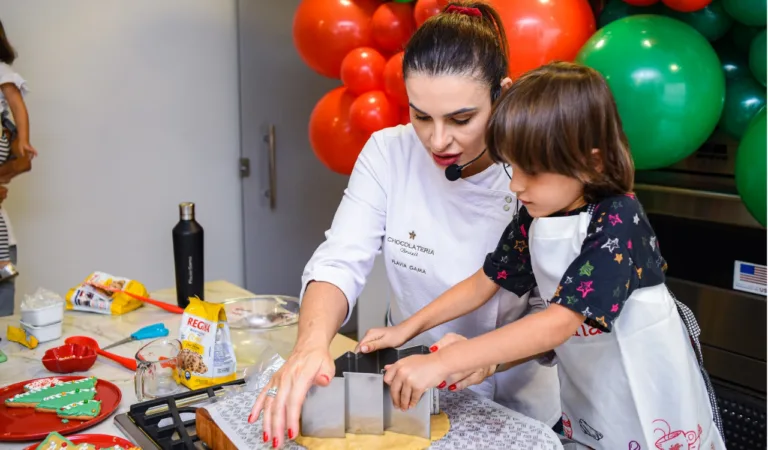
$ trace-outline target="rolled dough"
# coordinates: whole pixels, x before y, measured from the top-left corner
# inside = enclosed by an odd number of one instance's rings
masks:
[[[449,417],[442,411],[440,414],[431,416],[431,432],[430,441],[420,437],[406,435],[385,431],[384,435],[368,435],[346,434],[346,438],[321,438],[307,437],[299,435],[295,441],[309,450],[382,450],[387,449],[414,450],[422,450],[427,448],[431,445],[431,441],[436,441],[444,437],[450,429]]]

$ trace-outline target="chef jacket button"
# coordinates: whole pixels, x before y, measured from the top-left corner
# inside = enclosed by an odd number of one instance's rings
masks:
[[[512,198],[511,196],[507,196],[506,195],[505,200],[507,203],[511,203],[513,199]]]
[[[508,205],[504,205],[503,207],[504,211],[508,211],[510,210],[510,206]]]

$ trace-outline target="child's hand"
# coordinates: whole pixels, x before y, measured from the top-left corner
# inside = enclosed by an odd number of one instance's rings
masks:
[[[15,154],[22,156],[30,157],[30,159],[36,157],[38,153],[35,148],[31,146],[32,145],[28,142],[16,141],[11,147],[16,146]]]
[[[445,384],[438,385],[441,389],[447,387],[452,391],[460,391],[470,386],[482,383],[487,378],[495,373],[497,366],[493,365],[488,367],[469,371],[451,374],[444,380]],[[433,351],[438,351],[447,347],[455,343],[467,340],[467,338],[455,333],[448,333],[432,346]]]
[[[438,386],[446,377],[443,367],[435,353],[428,355],[415,355],[404,358],[393,364],[385,366],[384,382],[390,385],[390,392],[394,406],[404,411],[417,405],[422,396],[427,389]]]
[[[404,344],[408,339],[407,333],[399,324],[398,326],[375,328],[369,330],[360,342],[355,350],[357,352],[367,353],[386,348],[395,348]]]

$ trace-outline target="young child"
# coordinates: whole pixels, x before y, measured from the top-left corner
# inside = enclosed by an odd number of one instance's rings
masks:
[[[511,188],[523,205],[480,271],[451,289],[398,326],[371,330],[359,345],[365,351],[398,346],[426,330],[480,308],[500,287],[521,295],[536,287],[548,307],[479,337],[450,344],[429,355],[412,356],[386,368],[385,382],[390,383],[393,403],[404,410],[416,403],[427,388],[464,388],[455,384],[471,371],[498,364],[496,371],[555,351],[560,381],[565,435],[597,450],[724,449],[720,421],[707,376],[691,343],[697,343],[698,330],[690,310],[678,304],[665,285],[666,264],[659,251],[659,243],[638,200],[633,194],[633,163],[613,98],[602,76],[590,68],[568,63],[552,63],[523,75],[499,100],[488,124],[487,147],[494,160],[512,166]]]
[[[30,158],[37,155],[36,150],[30,145],[29,134],[29,118],[23,96],[26,92],[26,82],[12,69],[11,65],[15,59],[16,53],[7,38],[1,21],[0,23],[0,121],[2,125],[0,136],[0,165],[4,164],[13,158]],[[15,244],[10,227],[10,222],[5,209],[0,206],[0,283],[6,282],[18,274],[12,262],[15,257]],[[13,313],[13,293],[4,286],[0,289],[0,316]],[[12,113],[15,124],[9,119],[9,112]]]

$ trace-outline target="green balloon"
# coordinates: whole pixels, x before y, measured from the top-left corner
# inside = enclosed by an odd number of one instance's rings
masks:
[[[740,24],[735,22],[728,36],[737,49],[746,55],[749,52],[751,44],[755,37],[764,28],[758,27],[752,27]]]
[[[767,131],[766,122],[766,111],[764,107],[753,119],[740,142],[736,153],[735,177],[737,189],[746,207],[759,223],[766,227],[766,194],[767,190],[766,183],[766,167],[767,161],[766,156],[767,148],[766,135]]]
[[[757,81],[766,87],[766,77],[767,65],[766,58],[768,50],[766,43],[766,31],[764,28],[753,40],[750,47],[749,58],[749,66]]]
[[[621,0],[609,0],[600,14],[598,20],[598,28],[602,28],[612,22],[625,17],[641,14],[661,14],[663,9],[661,2],[648,6],[637,6],[631,5]]]
[[[679,21],[664,16],[638,15],[618,20],[597,31],[582,48],[576,58],[577,62],[595,68],[604,76],[613,93],[630,145],[636,168],[641,170],[665,167],[686,158],[702,145],[714,129],[721,114],[725,93],[725,78],[716,54],[704,37],[691,27]]]
[[[759,84],[751,76],[730,80],[726,84],[726,91],[724,108],[719,123],[720,128],[733,137],[737,139],[741,138],[750,122],[761,108],[766,105],[766,95],[765,88]]]
[[[739,78],[752,76],[747,60],[743,57],[742,53],[726,40],[721,40],[712,44],[720,60],[723,71],[727,80],[735,79]]]
[[[768,9],[766,0],[723,0],[723,5],[726,11],[737,21],[745,25],[754,26],[766,26],[766,16]]]
[[[722,5],[721,0],[713,0],[709,5],[697,11],[685,13],[665,7],[663,13],[668,16],[687,23],[698,31],[706,38],[710,41],[716,41],[725,35],[729,30],[733,24],[733,20],[727,13]]]

